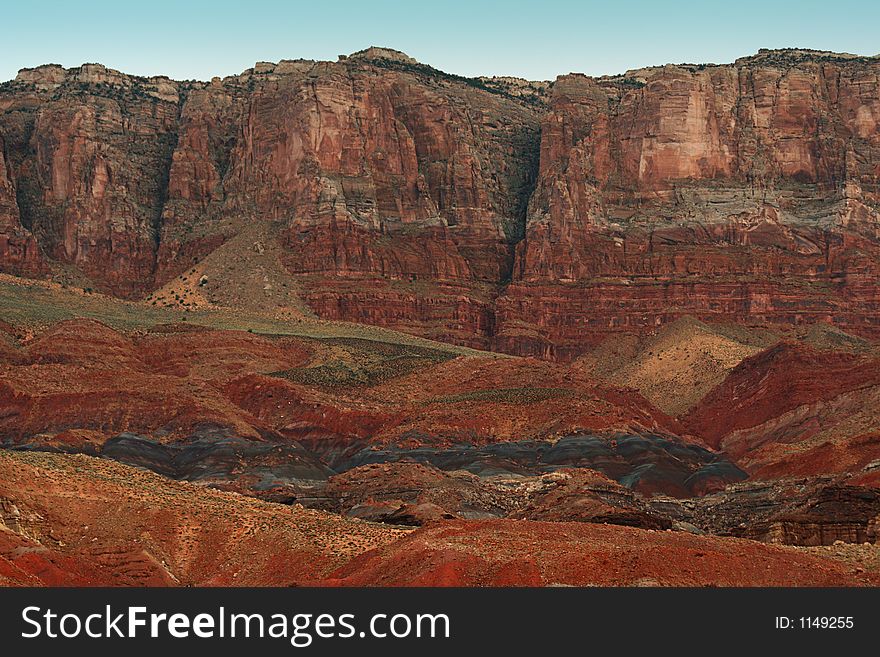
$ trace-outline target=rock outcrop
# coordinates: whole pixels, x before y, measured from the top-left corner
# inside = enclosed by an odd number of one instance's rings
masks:
[[[598,79],[572,73],[545,84],[502,78],[464,78],[432,69],[394,50],[371,48],[333,62],[294,60],[259,64],[240,75],[198,83],[134,77],[96,65],[27,69],[0,88],[0,268],[30,277],[49,273],[122,296],[141,297],[190,269],[222,245],[254,228],[277,247],[245,254],[238,272],[283,269],[303,303],[320,316],[395,327],[423,335],[523,355],[570,360],[613,332],[646,332],[682,316],[770,325],[830,322],[864,336],[880,336],[880,257],[880,59],[807,51],[764,51],[728,65],[666,65]],[[234,294],[216,296],[234,307]]]
[[[176,84],[164,78],[139,79],[92,63],[67,71],[51,66],[24,72],[0,92],[0,129],[6,142],[6,156],[16,181],[20,221],[31,229],[45,255],[62,264],[70,264],[112,292],[130,297],[152,287],[160,218],[164,202],[171,156],[177,139],[179,102]]]
[[[31,232],[22,225],[12,168],[8,164],[5,154],[5,143],[0,135],[0,260],[4,271],[25,276],[37,276],[45,271],[38,245]]]
[[[677,511],[670,514],[674,517],[684,511],[683,516],[706,531],[716,535],[741,537],[766,542],[805,546],[826,546],[842,543],[880,543],[880,492],[875,488],[850,485],[845,478],[818,477],[806,479],[787,479],[764,483],[750,482],[730,486],[725,491],[694,500],[685,501]],[[662,503],[657,505],[671,512],[671,507]]]
[[[781,476],[858,472],[880,459],[880,443],[877,439],[880,402],[880,378],[877,355],[870,353],[855,353],[838,350],[821,350],[805,344],[783,342],[745,359],[693,409],[682,418],[684,425],[711,445],[723,451],[754,477],[771,479]]]
[[[872,58],[841,58],[822,52],[766,51],[725,66],[668,66],[629,72],[623,77],[594,79],[576,74],[559,78],[553,87],[549,113],[543,119],[539,178],[530,203],[525,239],[518,245],[513,281],[497,304],[497,345],[502,350],[570,358],[610,331],[650,329],[686,313],[699,318],[788,325],[817,320],[835,322],[856,332],[877,336],[877,278],[880,173],[880,61]]]
[[[260,64],[239,76],[203,83],[132,77],[94,64],[68,70],[53,66],[26,70],[0,90],[0,134],[5,140],[8,161],[0,187],[0,209],[7,241],[4,270],[34,275],[39,269],[15,263],[38,254],[20,225],[30,225],[44,254],[60,265],[70,264],[101,288],[122,296],[139,297],[186,269],[251,223],[266,223],[284,248],[283,262],[291,277],[305,277],[305,297],[322,316],[393,325],[460,323],[461,340],[485,345],[491,330],[490,289],[510,275],[514,242],[520,238],[537,155],[539,117],[536,108],[488,85],[444,74],[394,52],[373,48],[337,62],[286,61]],[[18,203],[8,177],[18,180]]]

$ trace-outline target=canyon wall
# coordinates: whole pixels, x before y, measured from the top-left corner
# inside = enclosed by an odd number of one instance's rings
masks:
[[[795,51],[766,51],[728,66],[668,66],[628,72],[627,77],[597,80],[578,75],[561,76],[553,87],[549,113],[543,119],[539,178],[530,202],[525,239],[518,246],[512,283],[498,303],[496,343],[503,350],[568,358],[613,331],[650,329],[683,314],[760,324],[830,321],[864,334],[879,335],[877,291],[880,182],[880,61]]]
[[[861,335],[880,336],[880,210],[880,59],[804,51],[764,51],[729,65],[668,65],[597,79],[571,73],[548,84],[493,78],[466,79],[429,68],[396,51],[372,48],[331,63],[300,60],[260,64],[240,75],[200,83],[128,76],[92,63],[73,70],[51,65],[24,70],[0,91],[0,270],[20,275],[51,275],[129,298],[142,298],[186,271],[254,223],[281,246],[281,264],[309,308],[322,317],[379,324],[483,348],[568,360],[615,331],[647,331],[682,315],[755,324],[832,322]],[[262,250],[241,252],[246,267],[259,267]]]

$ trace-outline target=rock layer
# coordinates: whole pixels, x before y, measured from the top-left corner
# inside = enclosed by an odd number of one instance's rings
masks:
[[[44,272],[45,268],[35,239],[31,232],[22,226],[13,171],[7,160],[5,153],[5,142],[0,135],[0,262],[3,270],[19,275],[35,276]]]
[[[124,296],[139,297],[163,285],[253,225],[281,249],[256,249],[239,270],[260,269],[260,257],[277,257],[303,301],[322,317],[371,323],[511,353],[569,360],[613,332],[650,330],[685,314],[704,320],[727,319],[749,324],[792,324],[826,321],[863,335],[880,336],[880,297],[877,292],[880,188],[880,64],[877,59],[808,51],[764,51],[729,65],[668,65],[600,79],[571,74],[546,84],[491,78],[467,79],[437,71],[392,50],[373,48],[332,63],[297,60],[258,64],[242,74],[205,83],[130,76],[93,64],[66,70],[54,65],[25,70],[0,89],[0,268],[29,277],[49,273]]]
[[[450,76],[378,48],[335,63],[299,61],[260,64],[239,76],[203,83],[132,77],[94,64],[68,70],[52,65],[24,71],[0,89],[0,133],[8,156],[0,183],[0,209],[5,233],[3,269],[17,273],[39,273],[32,262],[35,243],[25,241],[22,225],[30,226],[43,253],[58,265],[70,264],[101,288],[126,297],[139,297],[180,273],[251,223],[266,223],[284,250],[283,262],[291,276],[304,278],[309,300],[323,315],[386,324],[462,321],[462,339],[485,343],[491,327],[486,300],[467,299],[510,275],[513,244],[520,236],[537,154],[538,112],[529,104],[488,85]],[[451,292],[411,294],[396,285],[379,285],[383,296],[371,298],[336,283],[366,280],[448,286]],[[17,196],[9,179],[18,180]]]
[[[600,386],[568,375],[563,365],[488,355],[456,357],[455,351],[351,338],[313,339],[212,330],[194,325],[162,326],[128,335],[91,319],[60,322],[20,343],[12,339],[0,356],[0,446],[17,449],[88,453],[143,467],[165,475],[281,501],[313,496],[330,476],[371,464],[390,464],[406,473],[405,462],[415,461],[448,471],[465,470],[478,475],[537,475],[571,466],[596,468],[635,490],[681,496],[705,493],[746,476],[740,469],[699,442],[677,436],[678,423],[651,407],[637,393]],[[502,387],[515,378],[522,388]]]
[[[549,114],[543,119],[539,178],[530,205],[525,239],[519,244],[513,282],[497,305],[498,345],[503,349],[569,358],[609,331],[649,329],[685,314],[704,319],[730,319],[751,324],[829,321],[869,335],[878,335],[876,290],[880,187],[880,136],[876,127],[880,114],[880,66],[876,60],[791,51],[767,51],[727,66],[668,66],[629,72],[626,77],[597,80],[578,75],[564,76],[554,84]]]
[[[79,455],[24,454],[1,451],[0,456],[0,585],[33,586],[249,586],[332,585],[641,585],[809,585],[830,586],[877,585],[877,573],[859,571],[836,559],[743,540],[580,523],[547,523],[505,520],[443,522],[413,531],[352,520],[322,512],[268,503],[229,493],[203,490],[190,484],[171,481],[144,470]]]

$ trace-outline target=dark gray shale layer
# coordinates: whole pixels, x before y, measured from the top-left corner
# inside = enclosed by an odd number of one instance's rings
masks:
[[[747,475],[723,456],[704,448],[657,435],[569,436],[554,442],[529,440],[477,446],[466,444],[408,449],[375,446],[354,442],[341,449],[332,441],[254,441],[228,434],[219,428],[206,427],[201,432],[181,441],[162,443],[146,436],[124,433],[109,440],[92,454],[149,469],[168,477],[236,488],[257,496],[286,489],[292,493],[303,487],[310,488],[334,474],[367,464],[405,462],[425,463],[446,471],[464,470],[482,477],[497,475],[532,476],[572,467],[595,469],[629,488],[683,497],[697,494],[713,482],[722,484],[746,479]],[[58,447],[42,442],[38,435],[24,442],[4,445],[12,448],[56,451]]]

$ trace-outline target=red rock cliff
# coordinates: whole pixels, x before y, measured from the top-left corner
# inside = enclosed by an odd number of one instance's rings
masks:
[[[877,291],[880,182],[880,60],[812,53],[766,51],[728,66],[670,66],[631,72],[622,78],[592,79],[573,74],[556,80],[550,110],[543,120],[539,179],[530,203],[525,239],[518,246],[513,283],[498,302],[496,344],[502,350],[571,357],[611,331],[650,328],[684,314],[754,323],[833,321],[859,333],[880,334]]]
[[[732,64],[664,66],[598,79],[569,74],[546,86],[507,79],[464,79],[428,68],[395,51],[370,49],[335,62],[281,61],[208,83],[132,77],[92,64],[68,70],[52,65],[24,71],[0,88],[0,269],[26,275],[72,270],[113,293],[137,298],[173,278],[256,223],[280,246],[280,262],[305,302],[321,316],[388,325],[444,339],[517,353],[569,359],[614,330],[646,330],[685,314],[760,324],[831,321],[858,333],[880,336],[880,294],[877,290],[880,186],[880,60],[803,51],[765,51]],[[264,265],[241,253],[246,269]]]
[[[21,223],[12,169],[8,164],[4,155],[5,147],[4,141],[0,137],[0,261],[4,270],[20,275],[31,276],[44,272],[44,265],[38,250],[38,246],[33,236]]]

